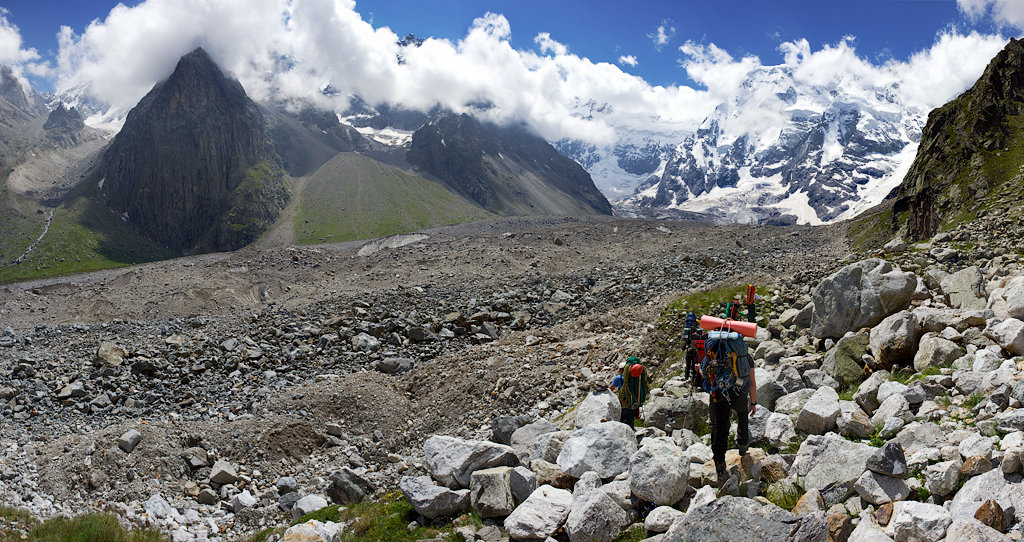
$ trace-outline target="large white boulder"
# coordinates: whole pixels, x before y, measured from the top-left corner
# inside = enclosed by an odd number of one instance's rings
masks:
[[[822,489],[832,483],[853,484],[866,469],[866,463],[876,449],[865,444],[851,442],[837,435],[830,433],[823,436],[811,435],[801,444],[791,470],[803,481],[805,489]]]
[[[1024,320],[1024,276],[1017,276],[1006,281],[1002,287],[995,289],[989,297],[987,307],[992,310],[996,317],[1001,318],[1013,318]]]
[[[690,459],[669,437],[646,439],[643,446],[630,459],[629,480],[632,493],[642,499],[660,505],[671,505],[681,500],[688,490]]]
[[[535,444],[542,436],[559,431],[554,424],[547,420],[542,419],[525,425],[515,430],[510,436],[509,443],[522,462],[528,462],[533,459],[544,458],[533,455]]]
[[[598,423],[604,421],[618,421],[621,414],[621,404],[616,395],[606,391],[599,393],[595,393],[587,396],[581,404],[576,407],[575,412],[575,428],[580,428],[594,423]]]
[[[888,316],[872,328],[869,337],[869,348],[879,366],[885,368],[905,364],[913,359],[917,349],[919,334],[919,328],[915,314],[909,311],[902,311]]]
[[[816,337],[842,337],[846,332],[874,326],[887,316],[904,309],[909,305],[917,286],[917,275],[894,268],[890,263],[879,259],[869,259],[849,265],[822,280],[813,293],[814,310],[811,320],[811,332]]]
[[[955,343],[932,333],[927,333],[920,340],[917,353],[914,358],[914,369],[919,372],[932,367],[948,367],[957,359],[966,354],[965,350]]]
[[[840,413],[839,397],[834,388],[825,386],[818,388],[805,404],[798,416],[795,429],[810,434],[822,434],[835,428],[836,420]]]
[[[403,477],[400,482],[399,487],[404,496],[411,504],[416,512],[430,519],[438,517],[455,515],[469,508],[470,500],[468,489],[453,490],[443,486],[437,486],[429,476],[421,476],[419,477]]]
[[[321,522],[317,520],[310,520],[310,521],[289,527],[281,538],[281,542],[339,542],[342,530],[344,525],[332,522]]]
[[[554,488],[548,485],[543,485],[537,489],[504,520],[504,527],[511,537],[520,540],[542,540],[552,536],[561,528],[569,514],[573,501],[572,494],[566,490]]]
[[[477,470],[499,466],[517,466],[519,461],[513,449],[509,446],[485,441],[465,440],[447,436],[433,436],[424,441],[423,450],[428,466],[435,480],[453,489],[469,487],[471,474]]]
[[[565,523],[565,530],[571,542],[612,542],[617,538],[622,528],[630,524],[630,516],[604,492],[600,490],[592,490],[574,501]]]
[[[940,285],[943,294],[948,298],[950,306],[956,309],[986,309],[985,278],[977,266],[970,266],[945,277],[941,280]]]
[[[563,471],[571,476],[578,478],[588,471],[595,471],[603,479],[612,478],[628,470],[631,456],[638,450],[634,432],[627,425],[617,422],[602,422],[577,429],[564,445],[557,459],[557,464]]]
[[[910,501],[902,501],[894,503],[892,516],[884,531],[887,535],[898,541],[910,541],[914,540],[927,541],[937,541],[944,538],[947,529],[952,522],[952,518],[949,511],[939,505]]]
[[[1010,318],[986,329],[985,334],[1006,350],[1017,355],[1024,354],[1024,321],[1014,318]]]
[[[511,467],[504,466],[478,470],[472,473],[470,484],[470,497],[472,506],[482,518],[505,517],[512,513],[515,507],[515,503],[512,493],[510,477]]]

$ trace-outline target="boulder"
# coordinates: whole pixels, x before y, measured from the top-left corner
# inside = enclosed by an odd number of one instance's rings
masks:
[[[669,396],[653,397],[645,406],[646,420],[648,427],[653,427],[668,432],[677,429],[697,430],[702,424],[706,424],[709,416],[709,396],[705,393],[699,393],[682,397]]]
[[[836,420],[837,428],[840,433],[844,436],[851,439],[865,439],[870,437],[876,430],[868,417],[857,403],[852,401],[840,401],[840,413]]]
[[[883,403],[888,398],[893,395],[898,394],[902,395],[907,389],[906,385],[897,381],[889,381],[881,384],[878,389],[876,396],[879,403]]]
[[[970,266],[945,277],[940,284],[941,291],[947,297],[950,306],[956,309],[986,309],[985,278],[977,266]]]
[[[897,478],[906,479],[909,474],[909,470],[904,452],[901,444],[897,442],[888,442],[880,448],[879,448],[870,456],[865,465],[867,469],[876,473]]]
[[[952,328],[961,333],[972,327],[985,327],[987,318],[986,310],[966,310],[919,306],[912,311],[921,332],[940,332],[948,328]]]
[[[399,357],[388,357],[379,361],[374,364],[374,369],[385,374],[396,374],[409,371],[413,368],[414,363],[411,358]]]
[[[906,423],[912,421],[914,416],[909,403],[903,395],[897,393],[886,398],[875,412],[871,419],[872,423],[877,426],[883,426],[888,418],[893,417],[900,418]]]
[[[972,433],[958,443],[958,450],[961,456],[965,459],[972,456],[981,456],[987,460],[991,460],[996,438],[983,436],[979,433]]]
[[[868,414],[872,413],[879,407],[880,402],[877,398],[877,393],[881,385],[889,381],[890,374],[888,371],[882,370],[873,373],[863,382],[859,386],[853,397],[854,401],[858,403],[864,410]]]
[[[118,447],[123,451],[130,454],[140,442],[142,438],[141,433],[134,429],[130,429],[121,436],[118,441]]]
[[[666,506],[659,506],[650,512],[644,522],[644,527],[647,532],[654,533],[663,533],[667,531],[675,521],[680,520],[685,514],[677,509]]]
[[[344,525],[332,522],[321,522],[317,520],[310,520],[310,521],[289,527],[283,535],[280,542],[339,542]]]
[[[766,542],[791,542],[793,531],[797,529],[798,516],[773,504],[763,504],[756,500],[742,497],[724,496],[702,506],[692,507],[683,518],[675,522],[664,535],[663,542],[729,542],[743,540]]]
[[[811,389],[817,389],[823,387],[828,387],[834,389],[839,389],[841,386],[839,382],[825,372],[819,369],[810,369],[803,372],[802,376],[806,386]]]
[[[975,519],[981,522],[985,525],[994,529],[999,532],[1004,532],[1007,523],[1005,512],[995,499],[988,499],[981,505],[975,513]]]
[[[572,490],[574,498],[579,497],[591,490],[600,488],[602,485],[602,481],[595,471],[587,471],[576,482]]]
[[[510,484],[514,500],[518,503],[524,502],[538,487],[538,479],[536,474],[524,466],[517,466],[510,473]]]
[[[600,490],[607,494],[619,507],[628,512],[637,507],[638,503],[637,498],[631,493],[630,484],[628,480],[615,480],[600,487]]]
[[[127,350],[123,347],[110,342],[103,341],[99,346],[94,357],[94,364],[107,367],[115,367],[119,366],[124,362],[124,358],[127,357]]]
[[[864,501],[877,506],[891,502],[905,500],[909,495],[911,491],[903,479],[888,476],[869,470],[864,472],[854,485],[854,488]]]
[[[803,408],[817,390],[805,389],[800,390],[780,397],[776,402],[775,409],[775,413],[783,414],[789,416],[794,423],[796,423]]]
[[[231,502],[232,510],[236,515],[245,509],[252,508],[257,504],[257,499],[247,490],[243,490],[242,492],[234,496]]]
[[[514,431],[510,438],[510,445],[523,462],[528,462],[535,458],[531,455],[535,441],[542,435],[559,430],[554,424],[547,420],[542,419],[537,421],[523,426]]]
[[[529,416],[522,415],[520,416],[512,416],[496,417],[491,419],[492,436],[492,440],[498,443],[507,445],[510,443],[511,435],[519,428],[529,423],[534,420]]]
[[[573,501],[571,492],[546,485],[538,488],[518,507],[504,520],[503,526],[510,536],[518,540],[543,540],[554,535],[565,522],[569,514]]]
[[[572,431],[554,431],[556,432],[545,433],[540,435],[535,439],[528,455],[530,459],[542,459],[549,462],[555,462],[564,445],[565,441],[572,436]]]
[[[971,368],[972,371],[980,373],[987,373],[995,370],[999,368],[1003,360],[998,353],[986,349],[979,349],[974,355],[974,359]]]
[[[794,423],[790,417],[784,414],[776,413],[771,413],[767,421],[765,428],[765,438],[772,446],[779,447],[784,447],[797,439]]]
[[[965,350],[954,342],[928,332],[920,340],[917,353],[915,354],[913,364],[915,371],[921,372],[931,367],[949,367],[957,359],[965,355]]]
[[[214,464],[211,470],[210,477],[210,481],[216,484],[233,484],[237,479],[237,473],[229,462],[222,460],[217,460]]]
[[[996,317],[1005,319],[1008,318],[1014,318],[1024,320],[1024,276],[1016,276],[1006,282],[1003,287],[995,289],[989,297],[987,308],[991,309]]]
[[[806,489],[822,489],[832,484],[853,484],[860,476],[866,468],[867,461],[877,449],[867,445],[848,441],[837,435],[831,433],[823,436],[810,435],[801,445],[792,466],[792,470],[802,481]]]
[[[1018,431],[1024,431],[1024,408],[1019,408],[1008,410],[999,414],[994,417],[997,431],[1004,433],[1010,433]]]
[[[753,415],[748,416],[748,424],[750,439],[750,444],[754,445],[766,442],[765,435],[768,420],[773,413],[767,408],[762,407],[757,409]],[[697,461],[697,459],[692,460]]]
[[[755,377],[757,385],[757,404],[770,410],[774,410],[776,400],[780,397],[786,394],[786,392],[782,385],[777,381],[778,370],[771,370],[767,368],[758,368],[755,373]]]
[[[859,522],[856,527],[850,534],[846,542],[893,542],[893,539],[888,536],[876,522],[871,514],[862,514]]]
[[[629,471],[629,480],[632,493],[644,500],[659,505],[671,505],[681,500],[688,490],[690,458],[668,437],[646,439],[643,446],[630,458]]]
[[[311,513],[322,509],[328,506],[327,500],[317,495],[306,495],[296,501],[291,509],[291,513],[293,520],[297,520]]]
[[[894,269],[890,263],[876,259],[869,259],[846,266],[827,278],[823,279],[813,293],[814,312],[812,316],[811,331],[815,337],[842,337],[846,332],[874,326],[888,315],[907,308],[917,287],[917,278],[915,274]]]
[[[615,477],[629,468],[630,459],[637,450],[637,445],[634,433],[627,425],[617,422],[603,422],[577,429],[567,441],[557,459],[558,466],[566,473],[577,478],[587,471],[593,470],[603,479]]]
[[[921,450],[927,448],[938,448],[946,444],[946,435],[938,425],[933,423],[908,423],[893,440],[901,445],[906,456],[911,456]]]
[[[851,333],[840,339],[833,348],[828,351],[821,365],[821,370],[837,381],[842,388],[855,386],[864,379],[864,372],[862,358],[868,352],[869,336],[864,333]]]
[[[511,467],[504,466],[478,470],[471,474],[470,487],[470,498],[472,506],[482,518],[501,517],[509,516],[515,508],[515,503],[512,494],[510,478]]]
[[[919,332],[918,324],[914,313],[907,311],[902,311],[887,317],[871,329],[869,336],[869,348],[875,359],[878,367],[888,369],[896,365],[906,365],[913,359],[917,348]]]
[[[469,487],[471,474],[477,470],[499,466],[516,466],[520,463],[513,449],[509,446],[483,441],[465,440],[452,437],[435,435],[427,439],[423,444],[424,455],[431,473],[436,480],[452,489]]]
[[[346,505],[352,503],[359,503],[369,494],[374,490],[374,486],[367,480],[349,468],[343,466],[341,470],[331,474],[329,478],[331,484],[327,489],[327,496],[336,504]]]
[[[593,490],[580,497],[573,502],[565,523],[565,530],[571,542],[612,542],[617,539],[622,528],[630,524],[630,516],[604,492],[600,490]]]
[[[563,471],[557,464],[551,463],[544,460],[537,459],[530,462],[530,470],[536,474],[538,485],[550,485],[557,488],[572,490],[575,479],[571,476]]]
[[[973,517],[978,508],[989,499],[995,499],[1002,509],[1019,511],[1024,510],[1024,485],[1021,474],[1005,474],[999,469],[994,469],[967,480],[954,496],[950,505],[950,511],[954,517]]]
[[[840,413],[839,397],[835,389],[828,387],[819,387],[808,400],[799,414],[796,424],[796,430],[811,434],[822,434],[835,428],[836,420]]]
[[[951,494],[956,490],[959,479],[959,473],[962,463],[958,460],[950,460],[929,465],[924,471],[925,485],[930,493],[940,497],[944,497]]]
[[[417,513],[431,519],[439,517],[458,515],[470,507],[470,493],[469,489],[452,490],[446,487],[436,485],[429,476],[420,476],[418,477],[403,477],[400,482],[399,487],[402,493],[411,504]]]
[[[944,538],[947,529],[952,522],[952,518],[949,511],[939,505],[910,501],[900,501],[893,504],[892,517],[883,531],[895,540],[900,541],[918,540],[923,541],[937,541]]]
[[[1014,318],[1010,318],[1001,322],[991,326],[985,330],[985,335],[995,341],[999,346],[1015,355],[1019,355],[1024,354],[1024,321]]]
[[[575,428],[580,428],[594,423],[598,423],[604,421],[619,421],[621,413],[621,404],[616,395],[606,391],[598,393],[594,393],[587,396],[581,404],[576,407],[575,412]]]
[[[973,518],[956,518],[948,528],[946,534],[945,542],[1010,542],[1010,539],[1001,533]]]

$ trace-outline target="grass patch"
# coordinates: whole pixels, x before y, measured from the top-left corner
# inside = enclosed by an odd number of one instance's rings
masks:
[[[859,384],[853,386],[849,386],[843,389],[839,394],[839,399],[846,401],[853,401],[853,398],[859,388]]]
[[[869,438],[869,445],[878,448],[884,446],[886,440],[881,437],[880,433],[883,427],[884,426],[875,426],[875,430]]]
[[[396,491],[377,501],[360,503],[344,508],[337,507],[334,511],[326,512],[330,507],[325,507],[323,517],[332,517],[335,513],[338,521],[353,521],[347,533],[342,534],[342,542],[375,542],[379,541],[400,542],[408,542],[437,537],[442,534],[449,534],[453,532],[450,520],[444,527],[430,527],[418,525],[411,531],[406,527],[418,517],[410,503]],[[304,516],[303,520],[308,521]]]
[[[293,227],[297,241],[302,244],[313,244],[372,238],[417,231],[431,227],[485,219],[495,216],[444,188],[441,184],[408,174],[365,157],[351,153],[344,153],[330,161],[308,179],[294,218]]]
[[[616,538],[616,542],[639,542],[647,538],[647,533],[644,527],[640,525],[636,525],[623,532]]]
[[[893,238],[893,212],[891,208],[886,210],[859,218],[853,220],[851,226],[847,229],[852,248],[859,250],[868,250],[880,248]]]
[[[915,374],[909,378],[908,382],[921,381],[925,381],[928,376],[933,376],[941,374],[941,369],[938,367],[928,367],[920,372]]]
[[[669,303],[663,311],[659,320],[660,325],[664,325],[668,322],[676,320],[684,321],[687,313],[692,312],[699,317],[704,314],[717,317],[723,317],[725,312],[725,305],[731,301],[736,301],[736,296],[745,297],[747,285],[742,284],[722,287],[712,290],[696,292],[687,295]],[[768,291],[768,287],[763,285],[755,285],[756,290],[760,292]]]
[[[975,408],[979,404],[985,399],[985,395],[981,392],[975,392],[966,399],[964,403],[964,407],[971,409]]]
[[[113,514],[86,514],[72,518],[54,517],[41,523],[26,512],[9,508],[0,508],[0,541],[55,542],[166,542],[167,536],[155,530],[124,529]]]

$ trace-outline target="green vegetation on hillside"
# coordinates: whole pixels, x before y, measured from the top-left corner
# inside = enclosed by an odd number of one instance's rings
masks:
[[[83,196],[74,197],[63,205],[52,209],[53,217],[49,230],[28,256],[18,265],[13,263],[42,233],[50,209],[3,190],[0,194],[0,207],[3,213],[0,219],[0,255],[0,283],[28,280],[118,267],[175,257],[176,255],[146,238],[119,217]]]
[[[272,226],[291,197],[291,193],[280,168],[268,160],[262,160],[249,169],[241,183],[231,193],[231,205],[220,221],[220,226],[210,231],[217,238],[210,242],[204,242],[203,245],[220,250],[244,246],[251,243]]]
[[[893,238],[893,210],[890,208],[880,212],[862,215],[854,219],[847,231],[853,249],[873,249],[880,248]]]
[[[73,518],[57,517],[41,522],[21,510],[0,506],[0,542],[162,542],[168,539],[166,535],[152,530],[126,530],[119,523],[116,517],[110,514],[87,514]]]
[[[371,238],[416,231],[431,227],[485,219],[493,215],[449,191],[440,184],[404,172],[359,155],[344,153],[331,160],[307,180],[294,220],[294,229],[297,241],[303,244],[313,244]]]

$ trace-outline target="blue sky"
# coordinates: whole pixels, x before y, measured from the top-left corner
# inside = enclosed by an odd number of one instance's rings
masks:
[[[852,35],[859,55],[879,62],[889,59],[906,60],[911,54],[929,48],[940,31],[951,28],[992,32],[997,29],[991,19],[971,20],[954,0],[838,0],[738,1],[734,0],[696,1],[547,1],[361,0],[354,9],[375,27],[387,26],[400,36],[412,33],[420,37],[462,38],[473,20],[490,11],[504,15],[512,27],[511,42],[518,49],[535,49],[534,36],[545,31],[571,51],[595,62],[612,62],[656,85],[695,84],[680,66],[678,47],[686,42],[715,43],[735,57],[756,55],[766,64],[782,59],[777,47],[784,42],[805,38],[814,49]],[[44,59],[57,57],[57,31],[64,24],[80,35],[92,21],[105,19],[112,8],[120,3],[107,0],[57,1],[38,0],[8,0],[3,3],[9,21],[20,29],[25,48],[34,48]],[[657,47],[654,39],[662,27],[668,40]],[[623,55],[636,58],[635,67],[618,61]],[[34,85],[47,88],[51,82],[33,76]],[[141,2],[129,0],[119,4],[134,6]]]

